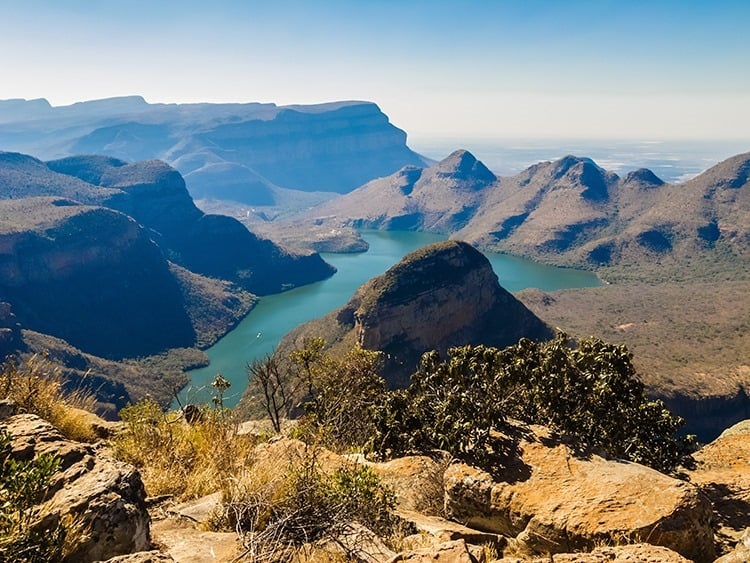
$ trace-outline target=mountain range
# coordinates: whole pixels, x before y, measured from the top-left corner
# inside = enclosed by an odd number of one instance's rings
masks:
[[[440,233],[469,242],[484,250],[511,253],[550,263],[588,268],[654,263],[666,259],[683,260],[698,253],[722,253],[745,260],[750,248],[750,152],[727,159],[687,182],[668,185],[647,169],[635,170],[622,177],[603,169],[590,159],[572,156],[537,164],[512,177],[498,178],[467,151],[459,150],[433,166],[423,168],[408,166],[389,176],[372,181],[352,192],[318,206],[295,220],[307,225],[397,230],[416,230]]]
[[[251,205],[274,205],[288,197],[287,190],[318,191],[345,193],[374,178],[387,175],[406,165],[425,165],[428,161],[406,146],[406,133],[392,124],[374,103],[353,101],[311,105],[278,106],[271,103],[220,104],[150,104],[138,95],[76,103],[68,106],[53,107],[45,100],[0,100],[0,148],[33,154],[47,160],[83,154],[101,154],[132,162],[157,158],[167,162],[182,174],[193,197],[232,200]]]

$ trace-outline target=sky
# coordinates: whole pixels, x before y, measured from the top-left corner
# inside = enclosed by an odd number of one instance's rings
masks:
[[[142,95],[150,102],[272,102],[283,105],[355,99],[373,101],[412,138],[528,138],[719,139],[750,140],[750,0],[252,0],[0,0],[0,99],[45,97],[54,105],[124,95]]]

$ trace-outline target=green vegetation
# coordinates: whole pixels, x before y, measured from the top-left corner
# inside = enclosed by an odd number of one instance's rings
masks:
[[[635,461],[665,472],[673,471],[691,450],[692,441],[674,436],[684,421],[670,412],[661,401],[649,400],[631,362],[631,355],[624,346],[614,346],[594,338],[583,339],[575,348],[565,334],[560,333],[553,341],[539,344],[526,339],[502,350],[482,346],[453,348],[445,361],[435,351],[424,355],[419,369],[408,388],[390,394],[375,418],[376,431],[368,447],[379,455],[395,455],[412,451],[427,452],[434,449],[444,449],[461,458],[491,464],[493,455],[493,435],[502,430],[506,416],[529,423],[545,425],[563,434],[579,452],[600,451],[613,457]]]
[[[0,431],[0,563],[44,563],[61,560],[65,536],[65,530],[59,521],[48,522],[46,526],[39,526],[39,504],[43,501],[53,475],[60,469],[60,460],[51,455],[43,454],[30,461],[18,461],[10,457],[10,436],[4,431]]]
[[[394,516],[395,498],[393,491],[383,486],[371,468],[350,464],[324,470],[321,450],[315,446],[304,447],[297,459],[290,460],[286,467],[273,469],[257,464],[244,477],[230,482],[224,493],[224,510],[213,521],[214,528],[237,530],[241,533],[247,556],[253,561],[287,561],[304,549],[322,540],[332,540],[353,555],[362,547],[356,537],[359,531],[357,526],[363,526],[382,537],[392,537],[398,533],[398,519]],[[281,460],[273,459],[276,464]]]
[[[268,415],[276,431],[280,430],[282,421],[299,403],[305,412],[300,433],[335,450],[340,450],[363,445],[374,430],[372,413],[376,405],[381,401],[385,391],[384,381],[378,374],[382,361],[382,354],[355,347],[341,357],[335,357],[325,351],[326,341],[320,338],[305,339],[301,348],[291,352],[286,359],[273,355],[248,365],[249,388]]]

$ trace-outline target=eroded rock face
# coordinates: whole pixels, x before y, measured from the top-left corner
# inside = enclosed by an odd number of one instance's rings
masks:
[[[407,256],[383,275],[373,279],[359,289],[353,298],[338,315],[339,320],[352,322],[357,344],[366,349],[383,351],[391,359],[388,378],[391,385],[403,384],[416,367],[418,359],[425,351],[436,349],[444,354],[450,347],[470,343],[503,347],[517,342],[520,337],[543,339],[552,336],[549,328],[498,284],[498,279],[486,257],[465,242],[447,241],[427,246]]]
[[[712,561],[714,553],[710,503],[695,487],[637,464],[603,459],[595,455],[585,459],[574,457],[568,447],[553,440],[546,432],[536,430],[517,444],[522,465],[513,464],[494,477],[482,470],[460,463],[450,465],[445,474],[446,506],[447,515],[474,528],[500,533],[511,537],[510,545],[520,552],[531,555],[572,552],[590,549],[601,543],[642,542],[666,547],[694,561]]]
[[[746,540],[750,543],[746,529],[750,527],[750,421],[744,420],[728,429],[718,438],[694,454],[696,468],[689,473],[691,482],[700,488],[712,502],[717,532],[717,543],[721,551],[728,551],[739,541],[744,533]]]
[[[52,425],[34,415],[23,414],[10,417],[0,422],[0,428],[11,434],[11,458],[28,461],[42,454],[52,454],[61,460],[61,469],[53,476],[48,499],[41,507],[42,525],[53,525],[61,520],[69,526],[72,521],[74,532],[67,538],[72,541],[67,561],[80,563],[106,560],[115,556],[148,549],[150,545],[149,534],[150,519],[145,504],[146,495],[139,473],[131,465],[111,459],[95,451],[93,447],[65,439]]]

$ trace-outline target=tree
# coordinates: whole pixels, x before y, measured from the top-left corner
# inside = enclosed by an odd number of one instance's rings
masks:
[[[275,432],[281,432],[281,421],[288,415],[298,395],[298,390],[302,382],[287,366],[282,366],[278,356],[275,352],[246,365],[250,390],[254,393],[268,415]]]

